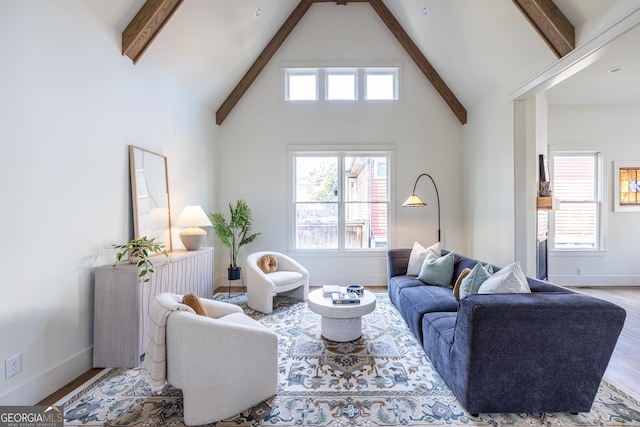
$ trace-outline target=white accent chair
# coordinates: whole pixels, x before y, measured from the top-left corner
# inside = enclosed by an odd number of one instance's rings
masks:
[[[188,311],[174,311],[168,316],[166,334],[167,362],[167,382],[183,392],[184,420],[186,425],[210,424],[237,414],[263,401],[277,393],[278,383],[278,339],[277,334],[243,313],[240,307],[232,304],[201,298],[202,303],[209,317],[198,315]]]
[[[299,263],[293,259],[281,253],[270,251],[263,251],[250,254],[247,258],[247,302],[249,307],[253,309],[267,314],[273,312],[273,294],[285,294],[305,302],[308,298],[309,280],[309,272]],[[278,270],[274,272],[266,274],[258,267],[258,262],[263,255],[274,255],[278,261]]]

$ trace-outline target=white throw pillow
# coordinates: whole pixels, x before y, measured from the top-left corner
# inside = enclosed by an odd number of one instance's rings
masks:
[[[429,251],[433,251],[438,257],[441,256],[441,249],[440,242],[433,245],[428,248],[425,248],[417,242],[414,242],[413,247],[411,252],[407,269],[407,275],[417,276],[419,275],[424,261]]]
[[[531,293],[526,277],[522,271],[519,263],[515,262],[498,271],[485,281],[483,282],[478,291],[478,294],[513,293]]]

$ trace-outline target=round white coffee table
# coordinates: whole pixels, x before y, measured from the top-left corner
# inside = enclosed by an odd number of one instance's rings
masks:
[[[312,292],[308,295],[308,307],[313,312],[321,315],[321,335],[330,340],[340,342],[346,342],[358,339],[362,334],[362,316],[370,313],[374,311],[376,306],[376,298],[373,293],[365,290],[360,297],[360,303],[354,304],[333,304],[330,296],[323,296],[322,289],[319,289]]]

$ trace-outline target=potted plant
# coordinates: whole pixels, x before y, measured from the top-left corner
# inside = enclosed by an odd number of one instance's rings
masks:
[[[228,279],[233,281],[241,278],[241,269],[237,264],[237,256],[240,248],[245,245],[251,242],[262,233],[251,233],[251,224],[252,222],[251,211],[246,202],[242,200],[237,200],[235,207],[229,203],[230,217],[229,222],[221,212],[216,212],[209,215],[217,235],[223,245],[229,249],[230,262],[228,270]]]
[[[119,250],[116,255],[116,261],[113,266],[115,267],[118,262],[122,261],[126,254],[128,257],[129,263],[138,265],[136,267],[143,267],[138,277],[143,278],[143,282],[149,282],[150,276],[154,271],[152,262],[150,257],[159,253],[163,253],[168,259],[169,256],[165,246],[163,244],[155,242],[155,238],[150,239],[145,236],[131,240],[124,244],[116,245],[112,245],[114,248]]]

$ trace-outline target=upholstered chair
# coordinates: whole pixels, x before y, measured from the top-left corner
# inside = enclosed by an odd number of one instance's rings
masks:
[[[272,331],[243,313],[241,308],[233,304],[200,298],[208,316],[199,315],[189,311],[172,311],[168,316],[166,328],[167,382],[183,391],[184,419],[186,425],[208,424],[230,417],[258,404],[277,393],[278,371],[278,336]]]
[[[284,294],[303,301],[307,300],[309,285],[309,272],[297,261],[281,253],[270,251],[251,253],[247,258],[247,298],[248,306],[255,310],[265,313],[271,313],[273,309],[273,294]],[[266,263],[265,259],[272,262]],[[268,264],[269,268],[264,268]]]

